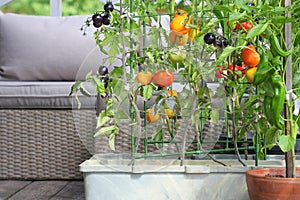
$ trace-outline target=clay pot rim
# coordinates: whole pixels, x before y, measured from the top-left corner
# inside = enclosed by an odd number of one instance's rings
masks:
[[[296,168],[298,176],[299,177],[295,178],[277,177],[267,176],[265,175],[272,171],[285,171],[286,168],[284,167],[257,167],[259,168],[254,168],[247,171],[246,170],[246,175],[249,176],[253,176],[259,178],[267,179],[280,180],[286,180],[284,181],[291,180],[300,180],[299,174],[300,172],[300,167],[298,167]],[[259,171],[262,172],[258,174],[255,172]]]

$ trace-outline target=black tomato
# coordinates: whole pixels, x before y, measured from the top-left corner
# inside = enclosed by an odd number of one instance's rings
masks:
[[[204,36],[204,40],[206,44],[212,44],[215,42],[215,38],[216,39],[214,34],[212,33],[208,33]]]
[[[114,7],[112,3],[110,2],[106,3],[104,6],[104,10],[107,12],[112,12],[114,9]]]
[[[223,47],[223,44],[221,40],[218,39],[214,41],[213,44],[214,46],[219,47]]]
[[[94,14],[92,17],[93,25],[97,28],[101,27],[103,19],[101,15],[98,13]]]
[[[110,15],[111,14],[107,13],[103,15],[102,18],[102,23],[105,25],[109,25],[110,23]]]
[[[105,66],[100,66],[98,70],[98,72],[100,75],[104,75],[108,74],[108,68]]]
[[[222,36],[218,36],[220,37],[218,38],[221,42],[222,43],[222,47],[226,47],[230,45],[229,44],[226,38]]]
[[[107,88],[108,86],[108,78],[102,78],[102,83],[104,84],[104,88]]]

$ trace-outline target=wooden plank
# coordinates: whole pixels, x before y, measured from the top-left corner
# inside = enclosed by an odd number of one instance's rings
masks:
[[[8,198],[14,194],[15,193],[19,191],[24,188],[32,182],[30,181],[26,181],[8,180],[1,180],[0,183],[0,200],[3,200]]]
[[[54,196],[66,186],[68,182],[66,181],[36,181],[34,182],[33,182],[29,185],[11,197],[10,200],[35,200],[49,199]]]
[[[53,197],[52,196],[51,200],[64,200],[68,199],[77,200],[83,200],[85,199],[84,192],[84,185],[83,181],[71,181],[57,194]]]

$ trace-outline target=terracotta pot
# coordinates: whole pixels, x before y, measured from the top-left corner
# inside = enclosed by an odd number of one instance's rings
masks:
[[[300,177],[300,168],[297,168],[297,178],[285,178],[285,168],[259,168],[255,169],[246,171],[246,181],[248,189],[248,193],[251,200],[300,200]]]

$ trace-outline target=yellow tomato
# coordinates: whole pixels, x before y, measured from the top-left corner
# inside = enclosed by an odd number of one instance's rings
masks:
[[[253,83],[254,79],[254,75],[257,70],[257,67],[254,67],[247,69],[246,74],[246,79],[251,83]]]
[[[169,90],[167,91],[169,96],[177,96],[177,94],[178,94],[176,90]]]
[[[176,115],[176,109],[174,109],[174,113],[170,108],[166,108],[162,110],[163,115],[167,116],[170,120],[171,119]]]

